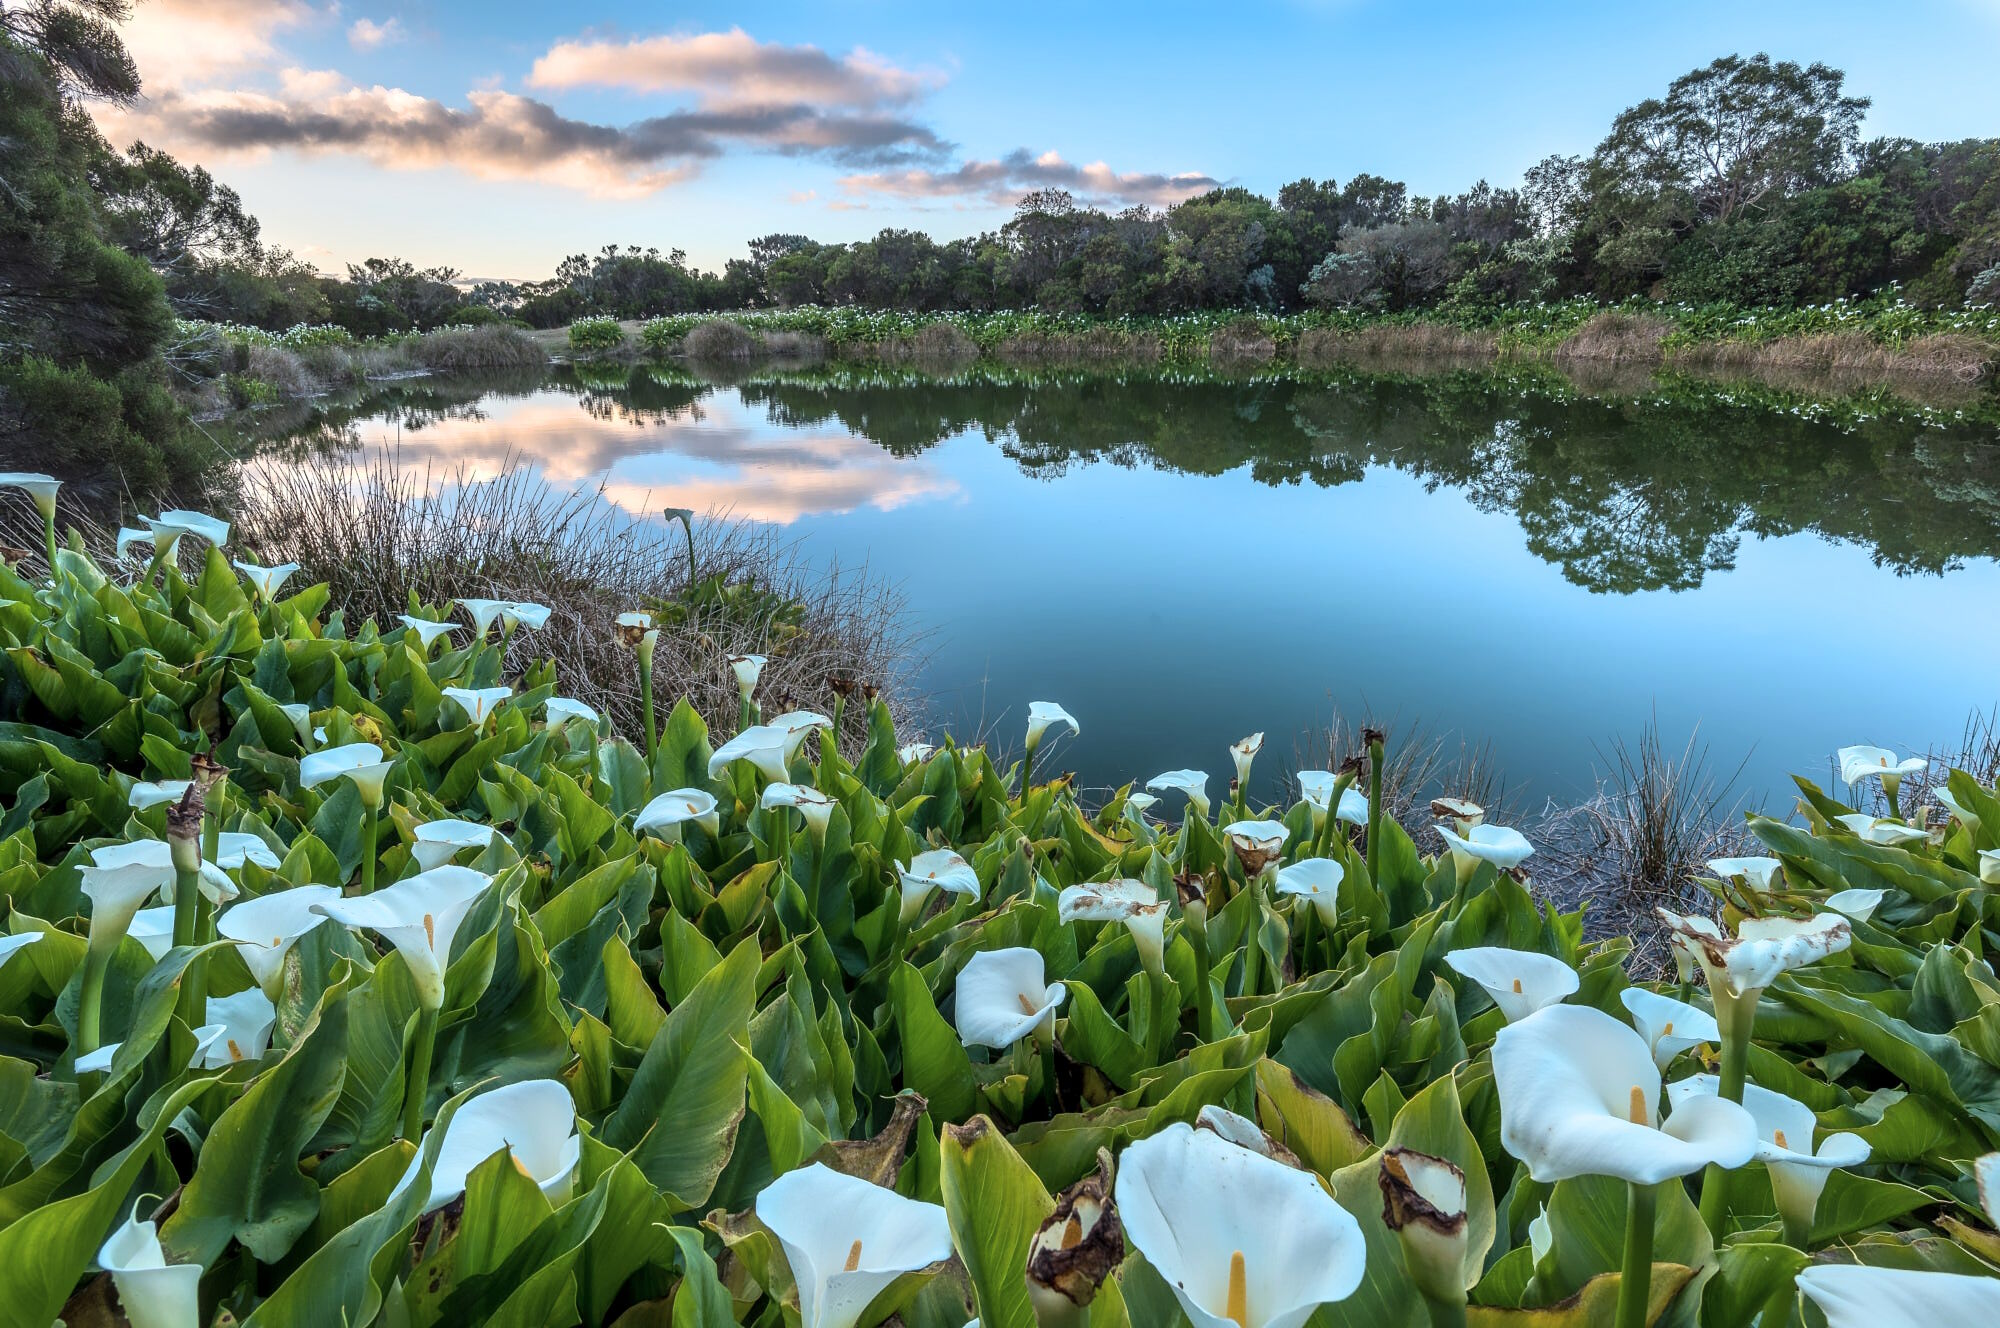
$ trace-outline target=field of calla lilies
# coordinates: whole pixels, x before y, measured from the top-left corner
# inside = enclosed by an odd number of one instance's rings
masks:
[[[1872,748],[1842,752],[1846,798],[1878,781],[1896,815],[1878,819],[1801,780],[1796,816],[1749,824],[1770,855],[1712,863],[1713,915],[1672,918],[1679,982],[1636,985],[1624,941],[1586,942],[1582,917],[1536,899],[1532,843],[1446,799],[1415,835],[1382,813],[1380,736],[1338,771],[1303,773],[1287,806],[1246,801],[1261,734],[1233,747],[1224,776],[1175,770],[1085,808],[1054,770],[1057,743],[1085,740],[1061,706],[1032,705],[1020,761],[974,747],[899,742],[880,699],[856,686],[840,705],[867,708],[864,743],[854,716],[762,712],[755,657],[729,660],[743,692],[738,732],[712,735],[690,707],[650,697],[651,604],[602,627],[630,645],[647,697],[645,733],[619,734],[528,657],[547,609],[477,600],[416,606],[399,622],[356,621],[282,569],[231,563],[223,521],[174,511],[125,532],[109,567],[57,532],[53,480],[8,474],[4,500],[40,503],[48,545],[0,570],[0,1325],[719,1325],[1294,1328],[1298,1326],[2000,1324],[2000,979],[2000,794],[1954,772],[1929,806],[1897,805],[1915,763]]]

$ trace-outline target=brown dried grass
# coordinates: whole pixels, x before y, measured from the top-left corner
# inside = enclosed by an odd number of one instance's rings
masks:
[[[1673,325],[1664,318],[1615,310],[1605,310],[1594,315],[1555,348],[1552,354],[1559,361],[1565,360],[1657,364],[1663,360],[1661,342],[1672,330]]]
[[[1468,331],[1434,323],[1382,324],[1347,330],[1324,328],[1307,330],[1298,337],[1293,349],[1295,360],[1305,368],[1323,368],[1345,363],[1365,365],[1414,361],[1441,361],[1446,367],[1484,365],[1498,356],[1498,338],[1494,333]]]

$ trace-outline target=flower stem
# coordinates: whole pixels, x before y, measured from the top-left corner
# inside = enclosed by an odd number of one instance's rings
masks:
[[[1379,888],[1380,825],[1382,810],[1382,779],[1384,760],[1383,744],[1379,736],[1370,740],[1368,747],[1369,763],[1368,821],[1367,828],[1366,861],[1370,881]],[[1337,808],[1330,808],[1330,815],[1334,813]]]
[[[649,769],[655,757],[657,746],[656,721],[653,688],[651,651],[642,651],[639,662],[642,709],[644,728],[644,749]]]
[[[1754,991],[1733,996],[1711,985],[1711,994],[1722,1042],[1718,1095],[1731,1102],[1741,1103],[1747,1076],[1747,1063],[1758,993]],[[1712,1163],[1704,1172],[1700,1202],[1700,1216],[1714,1239],[1721,1240],[1728,1215],[1728,1171]]]
[[[1246,931],[1242,982],[1239,995],[1245,997],[1255,996],[1260,983],[1260,953],[1259,934],[1261,930],[1261,897],[1259,893],[1257,880],[1253,879],[1246,884],[1246,892],[1250,895],[1249,918]]]
[[[1302,978],[1312,964],[1312,953],[1315,939],[1314,926],[1316,920],[1314,907],[1308,904],[1302,909],[1299,927],[1301,961],[1299,971]]]
[[[44,514],[44,520],[46,548],[51,584],[56,584],[58,577],[57,555],[58,547],[54,506],[52,502]]]
[[[1464,1328],[1467,1323],[1467,1309],[1465,1300],[1450,1301],[1434,1299],[1427,1296],[1424,1298],[1430,1321],[1434,1328]]]
[[[362,850],[361,873],[363,892],[370,895],[374,892],[377,860],[378,810],[372,806],[365,805],[362,826]]]
[[[1658,1185],[1628,1184],[1628,1209],[1623,1261],[1616,1318],[1617,1328],[1646,1328],[1650,1296],[1650,1282],[1658,1190]]]
[[[200,897],[199,884],[199,870],[176,870],[173,941],[175,946],[191,946],[197,943],[198,910]]]
[[[87,948],[84,960],[78,1007],[78,1054],[95,1051],[100,1044],[101,1014],[104,984],[111,956],[111,949],[92,944]]]
[[[403,1137],[414,1144],[421,1140],[438,1017],[437,1009],[426,1006],[420,1008],[408,1080],[402,1127]]]
[[[1021,766],[1020,795],[1024,805],[1032,785],[1032,773],[1037,744],[1030,741],[1025,748]]]

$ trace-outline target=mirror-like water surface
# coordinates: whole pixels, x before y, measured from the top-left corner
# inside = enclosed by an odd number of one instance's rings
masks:
[[[709,383],[670,369],[597,380],[569,376],[483,395],[420,387],[331,433],[348,448],[398,447],[405,466],[488,475],[525,461],[551,485],[597,488],[642,520],[671,503],[780,525],[817,558],[866,568],[900,586],[929,653],[919,679],[937,724],[966,735],[988,724],[1014,743],[1028,699],[1055,699],[1080,717],[1085,733],[1057,758],[1094,785],[1194,764],[1226,784],[1225,744],[1256,729],[1270,733],[1264,780],[1293,764],[1293,741],[1339,710],[1488,742],[1511,787],[1563,798],[1585,789],[1609,739],[1635,736],[1653,714],[1670,746],[1697,727],[1725,775],[1747,754],[1742,787],[1766,795],[1792,770],[1823,777],[1833,747],[1855,741],[1919,747],[1956,738],[1970,712],[1993,705],[2000,643],[2000,444],[1989,427],[1901,408],[1803,406],[1779,394],[1670,385],[1589,396],[1543,376],[1460,372],[1424,378],[1348,373],[1306,379],[972,371],[951,379],[834,367]]]

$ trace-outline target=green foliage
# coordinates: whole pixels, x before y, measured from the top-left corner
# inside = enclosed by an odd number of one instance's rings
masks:
[[[586,353],[598,353],[617,349],[624,341],[624,333],[615,318],[594,317],[579,320],[571,324],[568,333],[568,341],[573,350]]]

